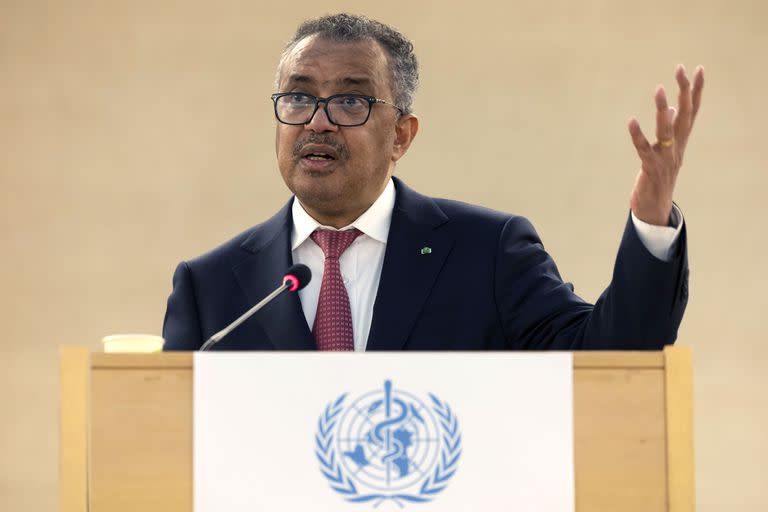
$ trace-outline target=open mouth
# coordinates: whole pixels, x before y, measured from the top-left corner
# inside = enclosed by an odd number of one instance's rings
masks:
[[[339,159],[339,153],[334,146],[325,144],[307,144],[300,150],[299,155],[302,160],[319,164],[334,161]]]
[[[328,154],[322,153],[311,153],[304,156],[302,157],[309,160],[318,161],[331,161],[336,159],[332,156]]]

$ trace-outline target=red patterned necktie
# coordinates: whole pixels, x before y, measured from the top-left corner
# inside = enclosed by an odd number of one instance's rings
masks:
[[[318,350],[325,351],[354,351],[353,330],[349,297],[341,275],[339,260],[341,255],[357,237],[362,234],[358,229],[344,231],[324,230],[317,230],[310,235],[311,239],[320,246],[325,256],[324,270],[313,328],[313,332]]]

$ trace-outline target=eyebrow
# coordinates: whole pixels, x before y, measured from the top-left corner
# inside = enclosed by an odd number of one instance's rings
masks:
[[[371,84],[371,79],[364,77],[345,77],[336,80],[337,86],[345,87],[346,86],[367,86]],[[318,82],[313,77],[306,75],[300,75],[296,74],[289,77],[287,83],[290,84],[314,84]]]
[[[370,79],[363,77],[346,77],[336,81],[338,85],[345,86],[353,86],[366,85],[370,85],[371,81]]]
[[[305,75],[291,75],[288,79],[287,83],[304,83],[311,84],[315,82],[315,81],[312,77]]]

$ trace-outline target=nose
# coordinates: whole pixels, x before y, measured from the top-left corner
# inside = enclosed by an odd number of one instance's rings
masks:
[[[331,123],[328,118],[326,109],[328,105],[324,102],[319,104],[319,105],[310,121],[304,125],[305,130],[310,130],[319,133],[333,131],[338,131],[338,126]]]

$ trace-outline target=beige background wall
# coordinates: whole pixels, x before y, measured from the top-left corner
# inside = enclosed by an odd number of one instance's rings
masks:
[[[0,0],[0,413],[0,511],[55,511],[57,504],[57,348],[63,344],[85,344],[98,351],[102,335],[119,332],[160,332],[172,270],[180,259],[192,257],[269,216],[289,197],[276,170],[270,102],[274,66],[282,45],[303,17],[343,9],[366,13],[398,27],[413,39],[421,60],[423,81],[415,106],[421,117],[421,133],[397,173],[422,193],[456,198],[530,216],[566,277],[584,297],[594,300],[608,281],[638,163],[624,125],[632,113],[651,134],[653,88],[661,81],[671,88],[675,63],[708,68],[704,102],[678,188],[690,235],[691,299],[678,342],[695,348],[697,482],[699,511],[767,510],[768,402],[765,250],[766,189],[766,65],[768,4],[756,0],[644,1],[572,0],[500,3],[484,1],[427,3],[397,0],[366,5],[350,1],[309,2],[175,1]]]

